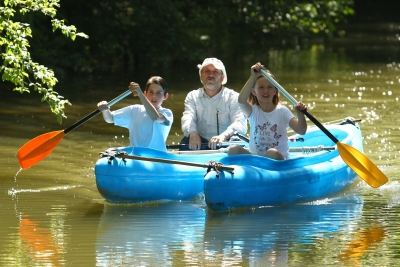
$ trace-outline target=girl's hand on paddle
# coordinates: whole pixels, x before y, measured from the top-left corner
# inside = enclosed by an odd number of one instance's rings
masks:
[[[140,91],[141,93],[141,89],[139,85],[140,84],[134,83],[136,82],[131,82],[128,88],[129,88],[129,89],[135,96],[139,94]]]
[[[265,67],[259,62],[257,63],[251,67],[251,75],[253,75],[257,77],[261,75],[261,69],[262,69]]]
[[[107,101],[102,101],[97,104],[98,109],[102,112],[106,110],[109,110],[108,103]]]
[[[307,110],[307,106],[303,103],[302,102],[298,102],[295,108],[296,110],[296,112],[300,112],[304,110]]]

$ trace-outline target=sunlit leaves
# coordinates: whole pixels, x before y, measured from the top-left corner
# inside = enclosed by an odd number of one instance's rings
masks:
[[[2,73],[2,80],[11,82],[15,85],[14,90],[23,93],[30,93],[31,89],[43,95],[42,100],[48,103],[52,112],[56,117],[59,124],[65,116],[64,109],[66,104],[70,105],[69,101],[64,99],[53,89],[58,81],[54,75],[52,70],[32,60],[28,48],[30,47],[28,38],[32,38],[32,31],[29,24],[13,21],[14,14],[18,11],[23,15],[29,12],[39,12],[52,18],[51,21],[53,27],[53,31],[60,29],[62,33],[73,40],[78,36],[88,38],[86,34],[76,32],[76,27],[72,25],[71,26],[65,25],[64,20],[59,20],[54,18],[59,7],[59,0],[4,0],[4,7],[0,7],[0,31],[2,34],[0,37],[0,49],[3,63],[0,69]]]
[[[42,13],[48,16],[52,17],[56,16],[57,8],[59,8],[59,0],[6,0],[8,1],[4,1],[5,5],[14,8],[12,7],[17,7],[19,8],[21,13],[24,14],[31,11],[37,11]]]
[[[67,26],[64,24],[64,20],[60,20],[54,19],[50,22],[52,22],[52,26],[53,32],[57,30],[58,29],[60,29],[62,33],[73,40],[75,40],[76,36],[79,36],[84,38],[88,38],[89,37],[85,34],[81,32],[79,33],[76,32],[76,27],[72,25],[71,26]]]
[[[312,33],[316,34],[329,32],[335,30],[335,24],[346,16],[355,14],[352,6],[354,0],[348,0],[326,1],[322,0],[306,1],[284,0],[277,0],[273,1],[267,1],[254,3],[248,2],[236,1],[243,13],[250,14],[244,18],[247,23],[260,24],[260,18],[262,18],[260,28],[265,33],[269,32],[284,33],[287,35],[294,34],[300,36],[301,34]]]

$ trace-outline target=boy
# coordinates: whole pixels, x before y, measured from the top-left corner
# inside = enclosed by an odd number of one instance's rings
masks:
[[[98,103],[98,109],[102,112],[104,120],[109,123],[113,123],[118,126],[124,127],[129,129],[130,146],[134,147],[138,146],[142,147],[146,147],[163,151],[166,151],[166,147],[165,143],[171,128],[173,120],[173,116],[172,111],[161,106],[164,100],[168,99],[168,89],[166,81],[162,77],[156,76],[152,76],[147,83],[144,92],[141,91],[140,87],[137,83],[133,82],[130,83],[129,88],[134,94],[136,93],[143,105],[131,105],[115,111],[111,112],[105,100]]]

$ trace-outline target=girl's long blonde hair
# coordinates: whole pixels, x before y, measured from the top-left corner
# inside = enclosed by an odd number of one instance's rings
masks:
[[[248,103],[252,105],[259,105],[259,103],[257,97],[252,93],[251,93],[248,98]],[[280,101],[279,96],[279,89],[278,91],[276,87],[275,88],[277,91],[273,98],[273,104],[277,105]],[[261,75],[256,79],[256,80],[254,84],[253,85],[253,90],[255,87],[255,85],[257,81],[261,78],[266,78]],[[275,79],[275,78],[269,70],[265,70],[269,75]]]

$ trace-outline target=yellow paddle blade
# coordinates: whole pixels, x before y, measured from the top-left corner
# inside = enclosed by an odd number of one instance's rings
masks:
[[[388,179],[384,173],[372,162],[363,154],[355,148],[351,146],[338,142],[336,144],[338,148],[339,153],[343,160],[355,173],[372,187],[376,188],[386,183]]]
[[[63,130],[59,131],[55,131],[43,134],[31,140],[21,147],[18,151],[18,158],[21,168],[25,169],[30,167],[36,164],[42,160],[54,150],[54,149],[63,138],[65,134]]]

